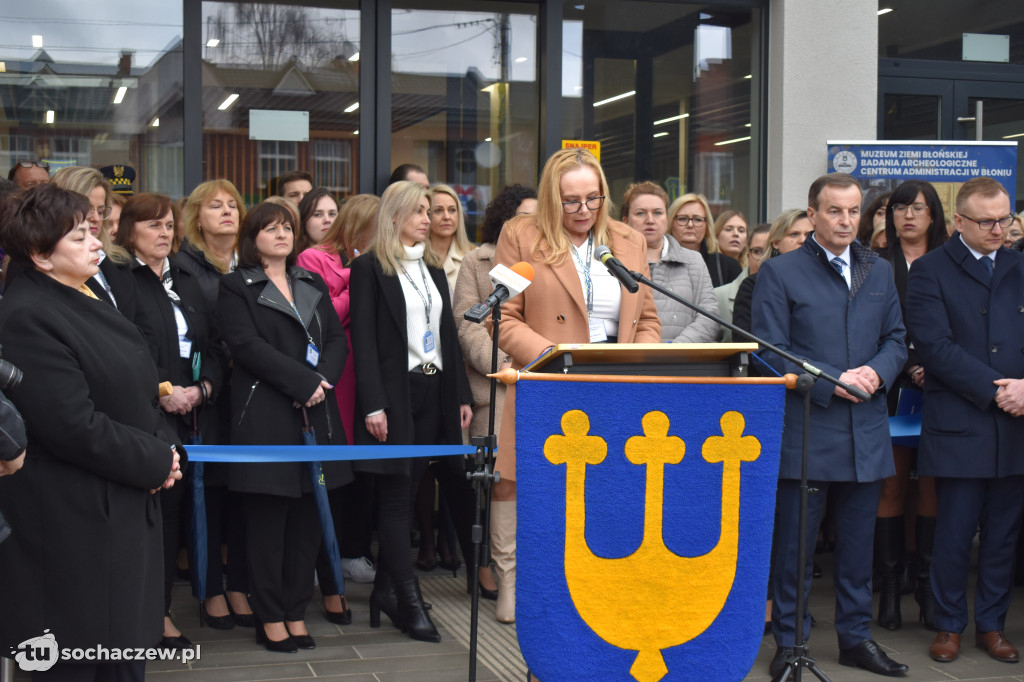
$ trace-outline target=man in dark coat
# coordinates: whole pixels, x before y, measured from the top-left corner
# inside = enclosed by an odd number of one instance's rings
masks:
[[[906,360],[903,325],[891,267],[874,253],[855,243],[862,194],[855,180],[848,175],[832,174],[817,179],[810,188],[808,216],[816,231],[799,249],[767,261],[760,269],[753,297],[752,332],[872,396],[864,403],[830,383],[818,380],[811,392],[809,478],[818,493],[810,496],[807,541],[813,547],[828,492],[834,500],[837,541],[835,551],[836,621],[841,664],[860,667],[882,675],[902,675],[908,668],[889,659],[871,638],[871,551],[877,506],[883,478],[894,475],[884,389],[892,383]],[[777,506],[777,535],[773,581],[774,595],[772,627],[778,649],[769,669],[773,675],[781,671],[794,648],[798,531],[803,422],[803,397],[791,391],[786,400]],[[780,372],[801,372],[799,368],[768,352],[764,359]],[[809,595],[812,557],[808,552],[804,590]],[[805,611],[803,633],[809,632],[809,618]]]
[[[954,220],[957,231],[943,246],[915,261],[908,280],[907,317],[910,334],[925,371],[923,419],[918,462],[919,474],[937,477],[938,511],[931,578],[936,600],[936,623],[941,629],[929,651],[933,660],[945,662],[957,659],[961,635],[968,623],[966,588],[973,539],[979,524],[981,529],[974,616],[977,644],[998,661],[1018,662],[1018,650],[1002,635],[1012,587],[1014,551],[1024,504],[1024,460],[1020,448],[1024,440],[1024,347],[1024,254],[1002,247],[1005,231],[1013,224],[1008,192],[992,178],[972,178],[958,192]]]

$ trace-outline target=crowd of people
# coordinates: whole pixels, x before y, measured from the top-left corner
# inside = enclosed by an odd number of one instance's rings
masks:
[[[783,211],[771,224],[750,225],[739,210],[713,212],[706,196],[691,192],[673,199],[653,181],[631,184],[616,207],[603,169],[590,152],[566,148],[547,159],[537,188],[508,185],[486,206],[479,235],[470,235],[460,194],[411,163],[397,167],[385,192],[338,198],[302,170],[277,178],[270,197],[249,207],[228,178],[206,181],[179,202],[159,193],[134,193],[120,166],[115,179],[97,169],[19,162],[11,170],[0,208],[0,243],[6,256],[0,326],[3,356],[25,374],[10,398],[27,423],[27,456],[13,446],[0,463],[0,571],[20,589],[0,591],[0,642],[14,646],[49,629],[67,646],[192,647],[170,612],[171,586],[189,565],[203,625],[217,629],[254,628],[256,641],[275,653],[315,648],[305,622],[318,577],[324,619],[351,624],[353,612],[330,567],[308,466],[296,462],[187,465],[189,444],[278,445],[324,444],[457,445],[489,432],[488,411],[496,410],[498,480],[490,492],[491,565],[478,565],[471,537],[475,500],[462,456],[324,462],[321,467],[346,579],[374,583],[368,606],[371,627],[379,627],[381,612],[414,640],[440,642],[415,572],[465,566],[502,623],[515,623],[516,544],[515,387],[499,387],[491,406],[489,328],[463,319],[494,288],[487,275],[496,264],[532,263],[532,286],[504,304],[498,368],[521,368],[557,343],[709,343],[747,339],[661,293],[645,288],[630,296],[594,254],[603,245],[632,270],[733,324],[810,361],[873,398],[866,401],[821,380],[812,391],[811,520],[808,539],[834,541],[840,662],[885,675],[905,674],[872,640],[869,627],[901,628],[900,595],[913,591],[924,625],[937,631],[932,659],[954,661],[967,621],[965,588],[971,539],[980,524],[982,541],[976,614],[977,643],[1000,661],[1018,660],[1003,632],[1024,495],[1024,462],[1011,450],[1024,434],[1024,362],[1017,351],[1024,335],[1024,234],[1001,185],[984,177],[964,184],[949,222],[933,186],[912,180],[866,202],[856,181],[840,173],[821,177],[810,188],[807,207]],[[802,398],[787,398],[767,625],[779,647],[770,670],[776,676],[794,657]],[[887,418],[915,399],[925,409],[920,448],[891,446]],[[205,576],[196,575],[189,490],[199,475],[207,520]],[[91,676],[141,681],[144,662],[92,664]],[[761,372],[794,371],[786,360],[765,352]],[[61,664],[46,679],[79,677],[83,664]],[[877,617],[872,611],[871,581],[880,595]]]

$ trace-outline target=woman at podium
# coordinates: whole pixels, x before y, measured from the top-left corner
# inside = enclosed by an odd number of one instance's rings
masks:
[[[637,294],[629,294],[594,255],[599,246],[606,246],[627,268],[649,275],[644,238],[628,226],[610,218],[609,186],[599,162],[590,152],[582,149],[563,149],[552,155],[545,165],[539,184],[537,213],[513,218],[501,232],[496,247],[495,262],[508,266],[525,261],[534,267],[535,276],[526,291],[503,304],[499,346],[511,356],[513,368],[520,369],[557,343],[660,343],[661,325],[651,290],[643,286]],[[496,469],[501,476],[492,493],[496,509],[516,502],[515,467],[514,385],[509,387],[503,410]],[[515,563],[499,577],[499,603],[515,604]],[[514,554],[515,523],[502,525],[508,539],[499,544],[509,545]],[[503,611],[501,621],[514,623],[514,611]]]

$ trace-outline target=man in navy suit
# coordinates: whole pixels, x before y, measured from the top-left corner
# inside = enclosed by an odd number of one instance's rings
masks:
[[[809,479],[817,493],[810,496],[807,542],[812,548],[825,507],[826,492],[834,498],[837,541],[835,549],[836,627],[840,650],[839,663],[890,676],[904,675],[909,668],[890,659],[872,639],[869,626],[872,617],[871,552],[881,481],[894,474],[884,388],[893,384],[906,359],[905,333],[890,263],[855,242],[861,204],[861,189],[850,175],[832,174],[818,178],[810,187],[808,216],[815,230],[800,248],[762,263],[753,295],[752,320],[754,333],[872,396],[864,403],[830,382],[818,380],[811,392]],[[777,502],[777,527],[773,582],[774,596],[772,628],[778,649],[768,670],[776,677],[793,653],[796,617],[798,523],[803,425],[803,396],[787,391]],[[802,369],[768,352],[764,359],[778,371],[801,373]],[[808,551],[804,595],[810,595],[812,555]],[[803,633],[809,632],[809,616],[805,609]]]
[[[930,649],[931,658],[944,663],[958,658],[961,635],[968,624],[966,587],[974,533],[981,528],[974,616],[977,645],[999,661],[1018,662],[1018,651],[1002,634],[1013,582],[1014,553],[1024,505],[1024,418],[1024,254],[1002,247],[1005,232],[1013,223],[1009,197],[1001,183],[982,176],[966,182],[958,192],[954,220],[957,232],[941,247],[915,261],[910,271],[906,300],[908,329],[925,371],[922,428],[918,458],[918,473],[936,478],[938,508],[931,579],[937,608],[936,625],[941,628]]]

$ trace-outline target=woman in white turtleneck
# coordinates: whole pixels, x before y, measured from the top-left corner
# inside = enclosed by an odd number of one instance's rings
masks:
[[[357,444],[462,444],[461,430],[467,427],[472,416],[470,390],[453,317],[448,284],[440,260],[427,241],[430,222],[428,194],[421,186],[404,180],[388,187],[380,201],[377,232],[366,253],[354,259],[351,265],[351,327],[353,355],[358,359],[356,370],[356,401],[355,440]],[[410,458],[356,461],[353,468],[377,474],[379,515],[380,559],[370,603],[372,628],[378,626],[381,611],[414,639],[439,643],[440,637],[423,606],[412,563],[408,529],[411,515],[411,488],[414,471],[423,474],[416,460]]]

